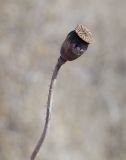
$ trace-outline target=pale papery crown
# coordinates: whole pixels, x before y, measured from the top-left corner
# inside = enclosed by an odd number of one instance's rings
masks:
[[[76,28],[75,29],[76,34],[84,41],[88,43],[89,43],[89,44],[94,42],[94,39],[92,34],[87,27],[86,27],[82,25],[78,24]]]

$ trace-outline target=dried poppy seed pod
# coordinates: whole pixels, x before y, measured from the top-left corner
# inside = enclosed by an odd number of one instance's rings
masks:
[[[85,27],[81,25],[76,25],[78,26],[74,29],[76,30],[71,31],[67,36],[65,40],[62,45],[60,53],[61,53],[61,57],[60,58],[65,61],[70,61],[74,60],[82,55],[87,49],[89,44],[93,42],[93,37],[90,31]]]
[[[52,78],[51,79],[51,83],[50,83],[48,96],[47,105],[46,116],[43,130],[41,134],[40,138],[37,143],[31,155],[31,160],[35,160],[36,157],[40,149],[43,144],[45,137],[46,136],[49,122],[51,109],[52,101],[52,95],[55,84],[56,79],[61,66],[67,61],[71,61],[81,56],[87,49],[89,44],[93,42],[92,34],[90,32],[87,28],[81,25],[78,25],[75,29],[75,30],[70,32],[66,38],[61,48],[61,56],[60,56],[53,72]]]

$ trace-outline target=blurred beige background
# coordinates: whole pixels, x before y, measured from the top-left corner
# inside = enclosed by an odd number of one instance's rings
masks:
[[[75,61],[66,63],[62,68],[58,77],[57,84],[55,91],[52,113],[49,130],[43,147],[36,160],[125,160],[126,158],[126,66],[126,0],[60,0],[0,0],[0,160],[28,160],[33,149],[39,137],[43,127],[45,116],[47,96],[51,75],[56,62],[59,55],[60,47],[66,36],[69,31],[73,30],[78,23],[86,25],[93,32],[95,39],[95,43],[89,46],[87,53]]]

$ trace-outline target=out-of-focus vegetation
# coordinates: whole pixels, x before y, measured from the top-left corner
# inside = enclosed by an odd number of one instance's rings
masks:
[[[77,23],[86,24],[94,34],[95,39],[95,43],[89,46],[87,53],[75,61],[66,63],[61,70],[59,75],[55,92],[54,100],[50,125],[44,146],[41,150],[38,159],[51,160],[126,160],[126,127],[125,123],[126,119],[126,48],[126,0],[115,0],[57,0],[0,0],[0,160],[28,160],[41,132],[44,123],[48,88],[52,71],[59,55],[60,47],[65,37],[69,31],[73,30]]]

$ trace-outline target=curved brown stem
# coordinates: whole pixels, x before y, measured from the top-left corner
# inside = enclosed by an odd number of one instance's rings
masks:
[[[60,68],[65,62],[61,57],[58,59],[58,61],[53,72],[53,75],[52,76],[50,85],[49,90],[47,104],[46,118],[45,121],[44,128],[40,137],[39,142],[38,140],[37,144],[34,149],[31,156],[31,160],[35,160],[36,156],[40,149],[43,144],[47,131],[49,122],[50,115],[52,102],[53,91],[55,84],[56,79],[58,74],[58,72]]]

